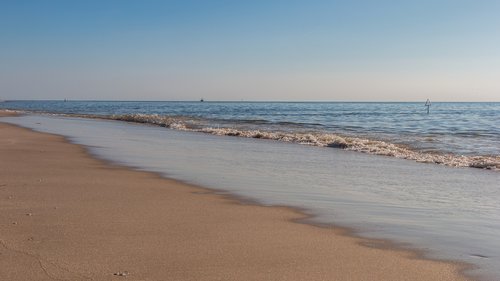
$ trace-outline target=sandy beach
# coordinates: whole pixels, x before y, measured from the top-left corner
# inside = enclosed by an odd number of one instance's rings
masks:
[[[215,194],[209,190],[167,179],[151,173],[136,171],[113,165],[91,157],[83,147],[70,143],[62,137],[38,132],[2,123],[0,118],[0,280],[271,280],[469,280],[460,274],[461,264],[420,259],[414,252],[384,247],[368,247],[373,241],[350,236],[346,231],[332,227],[321,227],[295,222],[306,216],[298,211],[284,207],[265,207],[240,203],[235,199]]]

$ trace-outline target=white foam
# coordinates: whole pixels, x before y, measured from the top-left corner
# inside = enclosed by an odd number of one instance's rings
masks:
[[[500,156],[482,155],[458,155],[447,153],[424,152],[418,151],[409,147],[380,140],[348,136],[344,136],[339,134],[314,132],[292,132],[257,130],[248,130],[225,127],[214,127],[207,125],[206,121],[180,116],[167,116],[155,114],[128,114],[107,116],[91,115],[78,115],[56,114],[54,115],[75,116],[89,118],[98,118],[140,123],[151,124],[178,130],[200,132],[222,136],[235,136],[249,138],[257,138],[296,143],[315,146],[326,147],[331,147],[377,155],[387,156],[411,160],[424,163],[431,163],[455,167],[470,167],[500,171]]]

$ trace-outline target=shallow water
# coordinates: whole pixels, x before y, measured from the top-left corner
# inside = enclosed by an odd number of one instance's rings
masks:
[[[423,103],[377,103],[319,102],[315,103],[295,102],[146,102],[61,101],[11,101],[0,103],[0,108],[5,108],[52,113],[81,115],[153,124],[180,130],[199,131],[217,135],[227,135],[251,138],[263,138],[319,146],[329,146],[368,153],[452,166],[484,168],[500,170],[500,103],[434,103],[431,107],[431,113],[427,114]]]
[[[426,250],[430,257],[465,261],[480,266],[472,273],[486,276],[488,280],[499,280],[500,273],[500,174],[494,171],[464,168],[454,168],[329,148],[308,146],[265,140],[217,136],[124,122],[33,115],[13,118],[2,118],[2,120],[38,130],[67,136],[74,142],[88,146],[92,153],[102,158],[140,169],[159,173],[169,177],[247,197],[267,205],[286,205],[302,208],[315,215],[318,222],[348,226],[360,230],[362,236],[391,239],[397,242],[408,243],[414,248]]]

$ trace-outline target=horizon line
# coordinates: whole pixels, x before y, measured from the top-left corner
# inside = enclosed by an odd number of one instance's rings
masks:
[[[5,100],[0,99],[0,103],[3,102],[30,101],[50,101],[83,102],[198,102],[215,103],[219,102],[224,103],[236,103],[240,102],[257,103],[330,103],[421,103],[419,102],[425,103],[425,100],[404,101],[390,100],[242,100],[209,100],[203,99],[203,101],[191,99],[187,100],[146,100],[148,99],[142,100],[126,99],[122,100],[96,99],[3,99]],[[438,103],[499,103],[500,101],[460,101],[430,100],[431,102]]]

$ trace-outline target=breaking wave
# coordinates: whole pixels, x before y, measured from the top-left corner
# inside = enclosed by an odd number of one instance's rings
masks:
[[[184,117],[162,116],[154,114],[126,114],[124,115],[113,115],[105,119],[109,119],[131,122],[151,124],[178,130],[200,132],[222,136],[235,136],[249,138],[265,139],[309,145],[323,147],[331,147],[377,155],[387,156],[417,161],[418,162],[439,164],[456,167],[469,167],[496,170],[500,170],[500,156],[470,156],[417,151],[409,147],[392,143],[386,141],[340,135],[338,134],[318,132],[297,132],[271,131],[256,129],[240,129],[224,127],[215,127],[205,120]]]
[[[200,132],[221,136],[233,136],[249,138],[264,139],[322,147],[330,147],[376,155],[394,157],[403,159],[412,160],[423,163],[431,163],[455,167],[468,167],[500,171],[500,155],[459,155],[448,153],[426,152],[416,150],[408,146],[392,143],[388,141],[357,137],[347,136],[339,134],[319,132],[306,132],[253,129],[245,129],[220,126],[214,127],[212,121],[206,119],[181,116],[167,116],[155,114],[139,114],[101,115],[71,114],[49,113],[50,115],[87,118],[112,120],[155,125],[172,129],[185,131]],[[16,111],[21,113],[24,111]]]
[[[125,114],[123,115],[113,115],[108,118],[109,119],[129,122],[142,123],[156,125],[173,129],[182,130],[193,130],[195,126],[194,125],[194,120],[191,118],[180,117],[162,116],[155,114]]]

